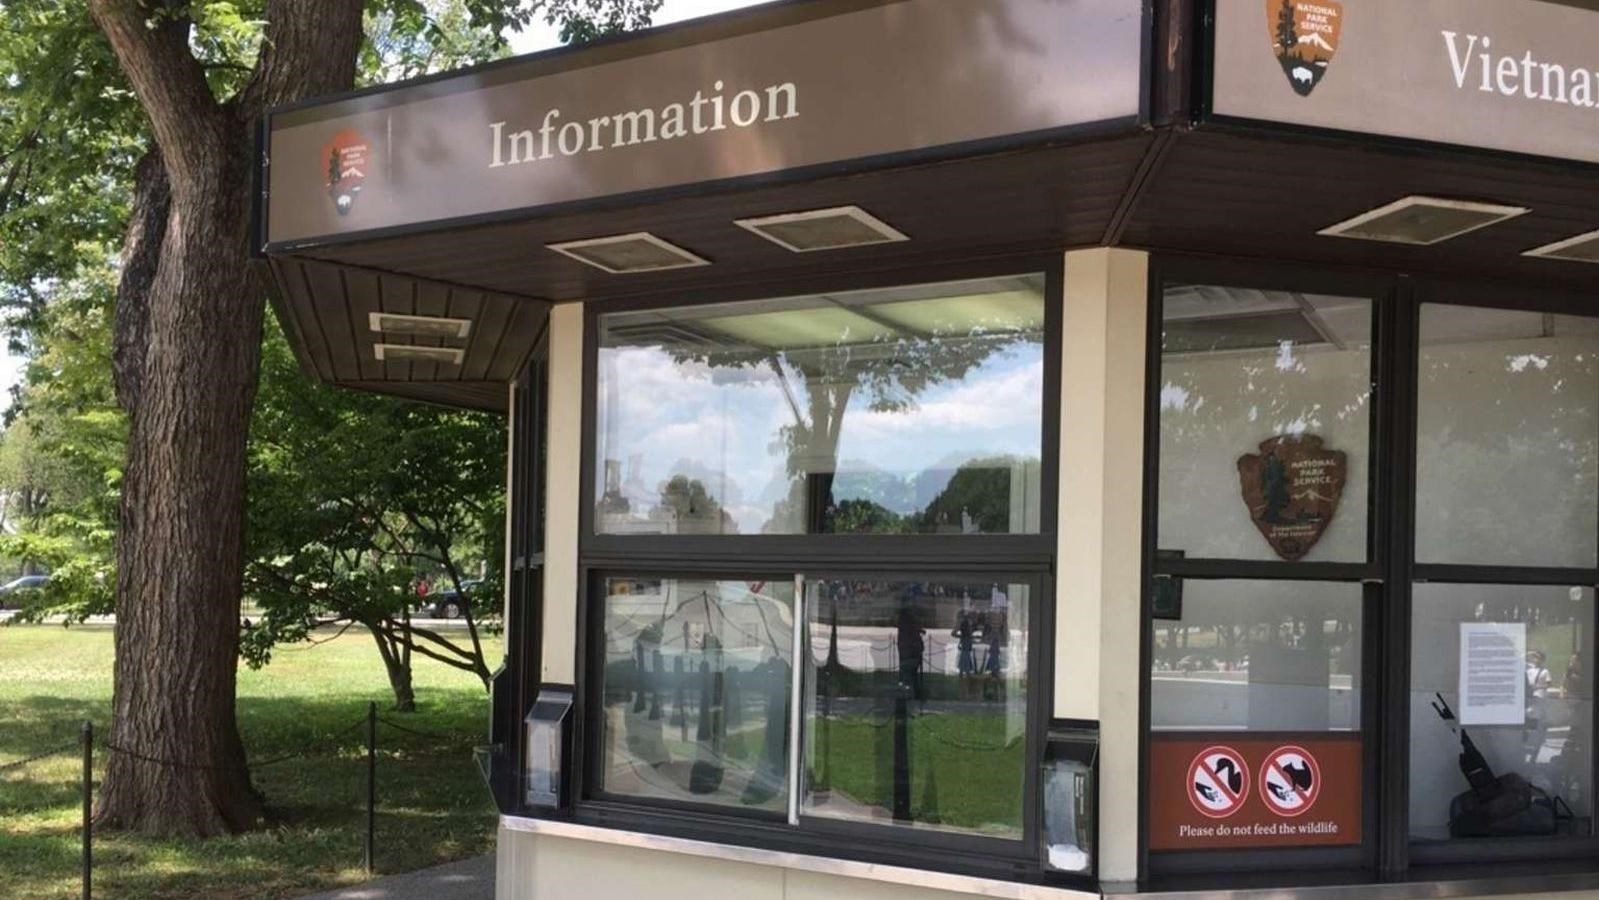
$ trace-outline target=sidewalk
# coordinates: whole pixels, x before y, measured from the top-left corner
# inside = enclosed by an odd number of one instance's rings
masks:
[[[382,877],[363,884],[301,898],[301,900],[490,900],[494,895],[495,857],[490,855],[405,874]]]

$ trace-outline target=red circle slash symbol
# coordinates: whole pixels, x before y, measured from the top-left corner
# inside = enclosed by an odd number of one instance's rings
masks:
[[[1296,817],[1305,813],[1313,806],[1322,791],[1321,774],[1315,757],[1304,748],[1290,745],[1278,748],[1267,756],[1261,772],[1261,790],[1263,800],[1272,812],[1285,817]]]
[[[1248,767],[1240,753],[1230,747],[1217,746],[1204,749],[1194,759],[1188,772],[1189,798],[1196,811],[1209,818],[1218,819],[1230,817],[1241,809],[1249,793],[1250,781]]]

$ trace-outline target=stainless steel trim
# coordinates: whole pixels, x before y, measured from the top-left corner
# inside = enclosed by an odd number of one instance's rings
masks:
[[[905,885],[911,887],[1006,900],[1090,900],[1102,894],[992,879],[725,844],[584,825],[564,821],[500,816],[500,827],[507,831],[594,842],[637,849],[681,854],[736,863],[771,866],[820,874]],[[1136,883],[1101,882],[1103,896],[1112,900],[1453,900],[1457,898],[1599,891],[1599,871],[1515,875],[1377,884],[1354,884],[1273,888],[1215,889],[1139,892]]]
[[[1091,900],[1099,894],[969,876],[729,845],[583,825],[569,822],[501,816],[500,827],[509,831],[600,843],[642,850],[675,853],[735,863],[770,866],[812,873],[895,884],[930,891],[943,891],[1004,900]]]
[[[800,796],[803,785],[800,768],[801,757],[802,723],[801,705],[803,697],[802,685],[805,662],[808,651],[808,620],[804,576],[797,573],[794,577],[794,593],[792,639],[790,714],[788,734],[790,744],[788,757],[789,773],[788,822],[796,827],[799,823]]]
[[[1106,897],[1116,900],[1452,900],[1465,897],[1526,895],[1567,892],[1591,892],[1599,889],[1599,872],[1507,876],[1468,879],[1267,888],[1222,889],[1139,892],[1134,884],[1101,884]]]

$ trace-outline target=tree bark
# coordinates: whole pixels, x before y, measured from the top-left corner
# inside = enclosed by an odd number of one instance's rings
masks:
[[[367,626],[375,641],[386,670],[395,702],[394,711],[404,713],[415,712],[416,704],[409,648],[403,640],[394,640],[379,626],[368,623]]]
[[[212,835],[240,831],[262,820],[262,801],[251,785],[234,713],[239,601],[242,590],[246,442],[257,377],[266,282],[250,263],[249,219],[254,122],[266,106],[350,86],[361,35],[360,0],[268,0],[264,49],[248,86],[238,99],[218,103],[189,47],[190,26],[179,0],[92,0],[90,10],[148,115],[169,191],[164,217],[150,209],[162,199],[149,166],[140,166],[141,187],[125,250],[130,265],[117,300],[117,394],[130,419],[117,545],[116,654],[110,756],[97,810],[97,823],[155,834]]]

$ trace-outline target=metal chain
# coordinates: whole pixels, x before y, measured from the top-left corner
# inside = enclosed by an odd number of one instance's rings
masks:
[[[327,747],[310,747],[264,760],[248,762],[243,767],[221,766],[173,760],[147,755],[108,742],[104,744],[105,749],[113,753],[118,753],[142,761],[173,768],[202,771],[246,771],[268,767],[292,760],[306,757],[314,753],[326,751]],[[362,718],[340,731],[330,736],[327,740],[336,740],[366,725],[366,719]]]
[[[4,773],[65,752],[80,746],[80,742],[76,741],[56,747],[25,758],[8,763],[0,765],[0,773]]]
[[[378,717],[377,721],[382,724],[401,732],[420,737],[437,740],[456,740],[457,736],[419,730],[405,726],[383,717]]]

